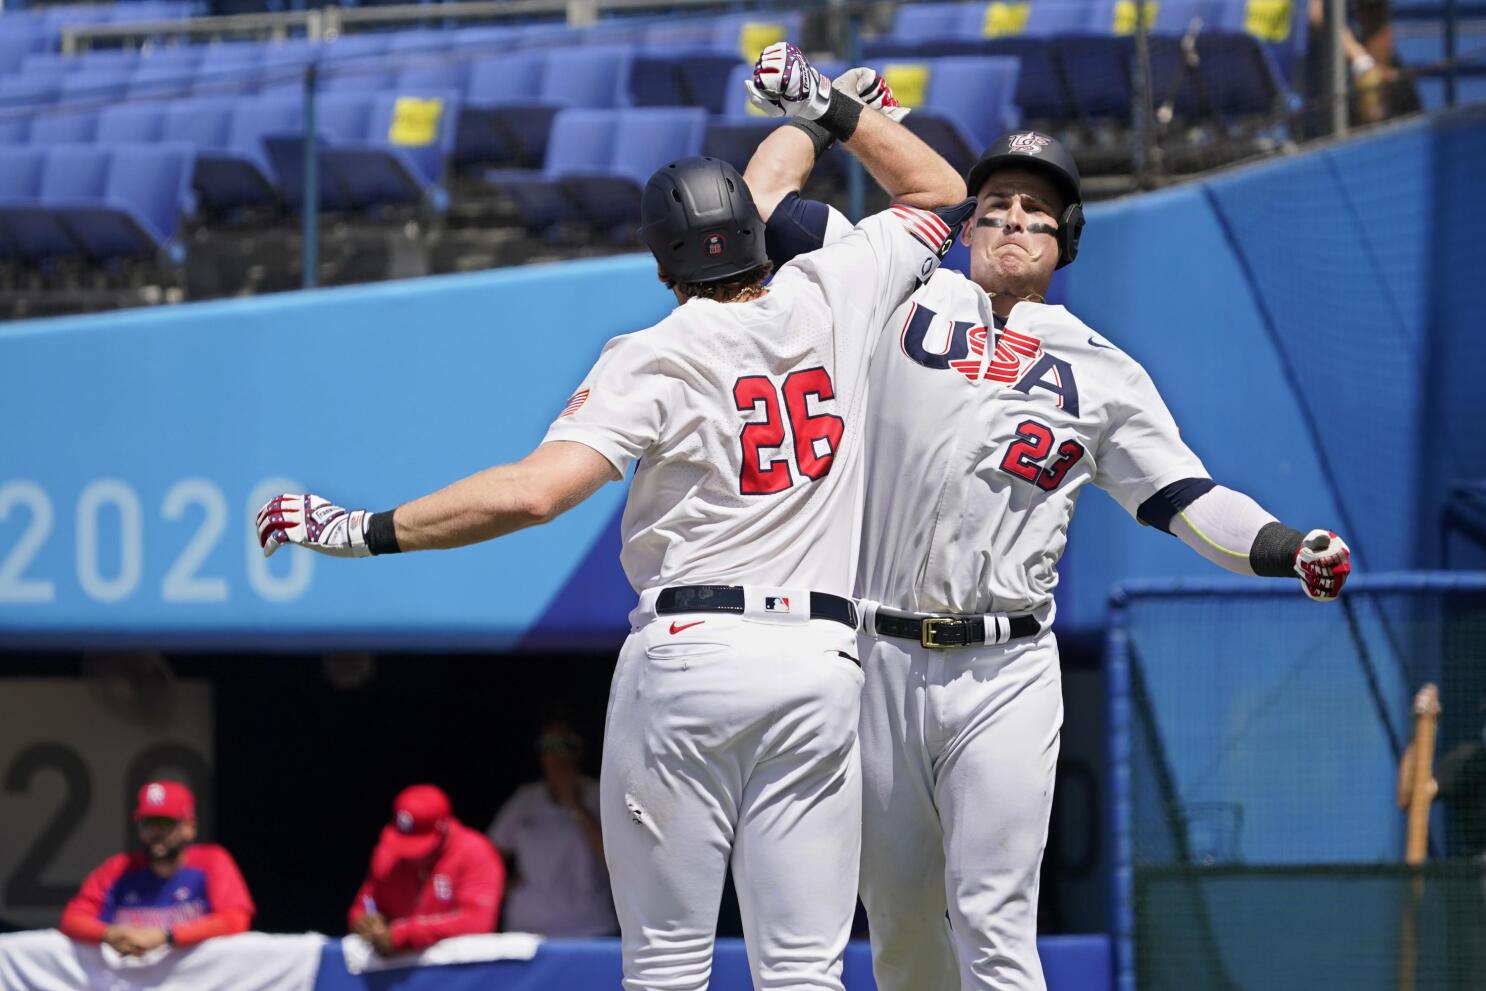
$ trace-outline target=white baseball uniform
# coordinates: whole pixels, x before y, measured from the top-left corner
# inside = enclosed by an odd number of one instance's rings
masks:
[[[545,439],[583,443],[608,458],[622,475],[638,461],[622,523],[624,568],[640,597],[614,676],[604,742],[601,793],[605,849],[623,938],[624,986],[631,991],[702,989],[708,984],[717,912],[726,870],[732,865],[756,988],[837,989],[854,906],[860,838],[860,772],[856,746],[861,680],[854,628],[809,617],[810,591],[850,595],[860,536],[863,442],[868,366],[877,328],[937,266],[951,229],[933,213],[897,208],[868,219],[839,242],[781,268],[763,298],[742,304],[693,299],[647,331],[613,339]],[[656,616],[656,600],[664,587],[700,585],[744,586],[744,612]]]
[[[881,991],[1045,988],[1035,942],[1039,874],[1050,814],[1062,717],[1060,673],[1052,622],[1058,561],[1078,494],[1089,481],[1106,489],[1131,513],[1168,484],[1205,477],[1142,366],[1060,307],[1020,302],[1002,326],[982,289],[957,272],[941,270],[879,329],[882,336],[871,372],[864,541],[857,586],[862,608],[864,687],[860,731],[864,786],[862,892],[869,914],[876,980]],[[1042,633],[1007,642],[940,650],[874,633],[877,611],[985,616],[988,631],[1004,631],[1008,616],[1034,616]],[[827,243],[844,220],[817,210],[813,234]]]

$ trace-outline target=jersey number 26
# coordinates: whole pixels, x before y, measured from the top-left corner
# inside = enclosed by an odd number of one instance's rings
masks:
[[[844,431],[844,422],[841,417],[825,413],[810,414],[810,396],[818,403],[835,399],[830,376],[822,366],[792,372],[778,389],[766,375],[743,376],[734,383],[733,394],[739,412],[757,412],[761,406],[765,419],[744,424],[739,436],[741,447],[740,493],[746,495],[779,493],[789,488],[797,481],[790,466],[786,445],[786,427],[780,412],[781,393],[793,440],[794,460],[800,474],[813,481],[828,474]],[[760,455],[768,449],[780,449],[771,455]]]

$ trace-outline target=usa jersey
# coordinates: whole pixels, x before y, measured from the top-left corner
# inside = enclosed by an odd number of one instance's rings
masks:
[[[962,614],[1031,612],[1050,623],[1059,562],[1079,492],[1089,482],[1108,491],[1133,517],[1143,502],[1172,482],[1208,475],[1201,462],[1188,448],[1144,368],[1061,307],[1019,301],[1003,325],[994,317],[986,292],[958,272],[942,270],[886,320],[869,382],[874,401],[868,417],[864,542],[857,581],[857,594],[897,610]],[[818,236],[831,236],[823,223]]]
[[[194,844],[186,849],[181,867],[168,878],[160,878],[151,871],[148,858],[141,852],[120,853],[105,861],[88,876],[77,896],[68,904],[66,912],[79,911],[106,924],[123,924],[169,929],[233,907],[253,915],[254,907],[242,877],[232,857],[224,848],[211,844]]]
[[[861,514],[862,426],[866,411],[867,370],[879,327],[914,289],[933,274],[952,234],[949,224],[933,213],[897,207],[870,218],[824,250],[801,256],[779,270],[763,298],[739,304],[692,298],[655,327],[611,340],[544,440],[581,442],[606,457],[622,476],[638,462],[622,521],[622,564],[636,592],[673,583],[790,586],[849,595],[854,575]]]

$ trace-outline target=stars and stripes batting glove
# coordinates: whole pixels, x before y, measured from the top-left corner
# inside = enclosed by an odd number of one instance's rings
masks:
[[[786,116],[814,120],[825,114],[830,104],[830,88],[800,50],[790,42],[777,42],[765,48],[756,61],[752,77],[745,80],[745,87],[752,103],[769,116]]]
[[[271,499],[260,509],[256,517],[257,536],[265,557],[271,556],[282,544],[296,544],[318,552],[337,557],[365,557],[372,553],[367,544],[366,526],[371,514],[364,510],[349,511],[317,495],[307,494],[282,494]]]
[[[1350,551],[1346,543],[1334,533],[1320,529],[1314,529],[1305,535],[1296,554],[1295,571],[1300,578],[1306,595],[1315,601],[1335,601],[1350,572]]]

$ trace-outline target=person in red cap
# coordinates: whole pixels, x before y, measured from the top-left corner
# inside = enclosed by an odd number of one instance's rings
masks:
[[[424,784],[407,787],[395,798],[393,820],[384,829],[372,855],[369,870],[348,913],[349,929],[369,941],[380,955],[421,950],[447,937],[494,932],[505,885],[505,867],[498,853],[484,835],[463,825],[454,817],[447,794],[434,785]]]
[[[246,932],[256,911],[243,878],[232,856],[221,846],[195,843],[197,832],[195,800],[190,790],[178,781],[149,782],[140,789],[134,815],[141,848],[112,856],[89,875],[76,896],[65,907],[59,928],[66,935],[79,942],[106,943],[123,955],[141,955],[162,945],[190,946],[212,937]]]

